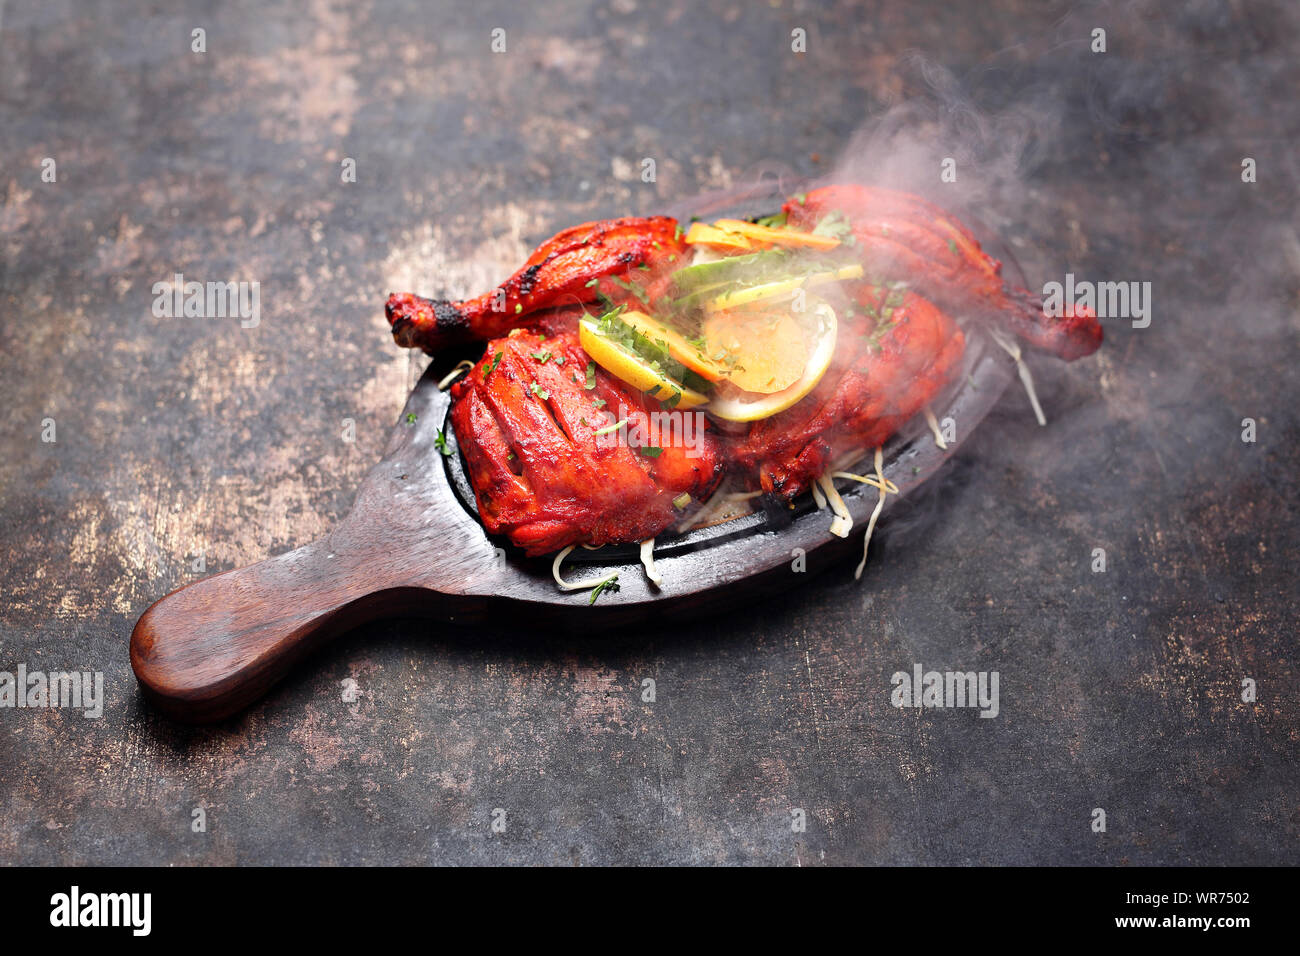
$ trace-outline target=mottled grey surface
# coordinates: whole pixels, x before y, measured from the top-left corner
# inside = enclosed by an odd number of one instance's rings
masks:
[[[0,669],[103,669],[110,701],[101,721],[64,711],[0,710],[0,862],[125,863],[341,862],[738,863],[1296,863],[1300,827],[1296,647],[1297,356],[1300,34],[1287,4],[1191,2],[1118,9],[1004,0],[977,14],[968,4],[614,3],[96,4],[0,0]],[[1153,282],[1151,327],[1110,319],[1102,353],[1072,366],[1032,359],[1051,427],[1039,429],[1015,390],[922,497],[897,509],[860,584],[846,566],[741,612],[679,628],[568,636],[410,621],[371,626],[334,645],[242,718],[209,730],[173,726],[140,701],[126,655],[130,627],[153,599],[196,577],[190,562],[203,550],[209,572],[249,563],[317,538],[344,514],[422,365],[392,345],[381,310],[388,290],[464,295],[499,279],[552,230],[593,217],[654,209],[743,179],[766,161],[802,175],[829,174],[858,129],[891,126],[960,164],[950,195],[1005,235],[1033,283],[1064,276]],[[889,675],[912,666],[1000,671],[1001,715],[893,709]],[[261,282],[262,323],[153,317],[151,287],[173,275]],[[943,199],[933,165],[900,174]],[[1108,29],[1104,55],[1087,48],[1095,26]],[[1241,158],[1257,160],[1258,183],[1241,182]],[[1242,677],[1258,681],[1258,702],[1240,701]],[[790,52],[792,29],[807,30],[808,53]],[[492,28],[506,29],[507,52],[489,52]],[[490,833],[492,809],[507,809],[507,832]],[[207,53],[190,52],[192,28],[206,29]],[[657,159],[657,183],[638,178],[645,156]],[[1092,808],[1107,810],[1107,833],[1090,831]],[[339,181],[343,158],[356,159],[358,182]],[[807,810],[807,832],[791,832],[791,808]],[[191,810],[202,806],[209,832],[191,833]],[[1257,420],[1258,442],[1240,441],[1244,417]],[[43,158],[57,161],[57,183],[41,182]],[[358,703],[340,701],[347,677],[359,683]],[[57,421],[57,443],[40,441],[44,418]],[[1108,571],[1092,573],[1093,549],[1106,549]],[[642,679],[657,682],[657,701],[641,701]]]

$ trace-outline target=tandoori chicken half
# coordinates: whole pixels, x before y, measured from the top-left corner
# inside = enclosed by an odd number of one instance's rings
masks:
[[[1091,311],[1049,317],[1032,294],[1003,280],[1001,266],[952,215],[915,196],[865,186],[837,184],[791,198],[778,215],[754,222],[726,219],[683,227],[668,217],[626,218],[569,228],[545,243],[502,286],[464,302],[437,301],[410,294],[391,294],[386,311],[398,343],[432,352],[464,342],[487,341],[483,356],[452,388],[451,420],[485,525],[534,556],[576,545],[644,541],[681,522],[703,505],[723,479],[784,502],[826,480],[834,462],[876,449],[931,402],[960,369],[966,338],[954,315],[981,323],[1070,361],[1100,346],[1102,331]]]

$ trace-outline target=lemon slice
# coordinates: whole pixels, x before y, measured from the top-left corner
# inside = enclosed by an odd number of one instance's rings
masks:
[[[798,380],[782,390],[768,394],[732,389],[721,390],[712,399],[708,409],[711,414],[728,421],[747,422],[769,417],[792,406],[813,390],[829,368],[834,354],[837,336],[837,320],[834,310],[826,302],[818,302],[811,311],[815,322],[815,346]]]
[[[705,244],[720,249],[735,251],[746,251],[752,249],[752,243],[744,236],[698,222],[692,224],[685,237],[685,243],[690,244]]]
[[[723,294],[705,304],[704,309],[706,313],[731,309],[754,302],[791,295],[798,289],[842,280],[861,278],[865,272],[861,264],[854,264],[834,270],[772,282],[740,289]]]
[[[708,350],[708,360],[724,371],[726,380],[741,390],[769,394],[781,391],[797,382],[804,373],[813,343],[803,326],[789,310],[744,309],[711,313],[704,320],[701,331]]]
[[[580,344],[589,357],[607,371],[633,388],[664,401],[672,400],[674,395],[681,395],[675,404],[680,407],[692,407],[708,402],[708,397],[677,382],[655,368],[643,358],[602,334],[594,319],[582,319],[579,324]]]
[[[831,249],[840,245],[840,240],[834,237],[799,231],[786,227],[774,228],[740,220],[722,219],[713,224],[714,228],[743,236],[752,241],[784,246],[809,247],[820,249]]]

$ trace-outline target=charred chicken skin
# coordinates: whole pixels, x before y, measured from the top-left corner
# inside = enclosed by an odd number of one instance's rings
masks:
[[[575,305],[595,301],[600,294],[615,295],[624,290],[610,280],[637,268],[682,255],[686,251],[676,220],[669,217],[627,218],[589,223],[566,229],[542,244],[521,268],[496,289],[465,301],[434,300],[408,293],[391,293],[385,308],[397,344],[434,353],[445,347],[496,338],[522,323],[531,313],[554,306]]]
[[[484,357],[452,387],[452,424],[468,467],[481,517],[490,532],[503,534],[532,557],[573,545],[639,541],[655,536],[681,518],[680,506],[708,497],[724,473],[716,439],[703,416],[664,416],[659,405],[592,364],[577,342],[576,319],[581,310],[549,316],[546,323],[554,335],[520,328],[488,343]]]

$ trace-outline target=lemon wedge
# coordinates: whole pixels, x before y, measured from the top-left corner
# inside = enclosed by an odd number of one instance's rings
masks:
[[[829,368],[834,354],[837,336],[837,321],[835,312],[828,303],[818,301],[811,310],[812,328],[807,331],[813,342],[812,350],[803,366],[802,374],[792,384],[775,392],[767,393],[749,391],[729,385],[720,386],[707,409],[712,415],[729,421],[746,422],[767,418],[794,405],[814,389]]]
[[[603,334],[595,320],[587,318],[579,322],[580,344],[589,357],[608,372],[632,387],[662,401],[672,401],[675,394],[681,396],[673,403],[680,407],[692,407],[708,402],[708,397],[673,380],[644,358]]]

